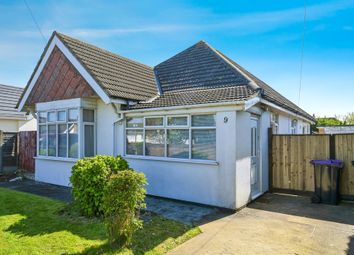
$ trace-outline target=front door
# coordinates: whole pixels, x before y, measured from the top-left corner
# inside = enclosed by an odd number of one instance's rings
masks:
[[[250,173],[251,187],[251,193],[252,199],[256,197],[256,196],[260,194],[260,177],[259,154],[259,122],[258,118],[252,117],[251,120],[251,169]]]

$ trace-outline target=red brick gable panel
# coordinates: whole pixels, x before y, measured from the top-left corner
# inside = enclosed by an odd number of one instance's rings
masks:
[[[55,46],[35,84],[28,98],[27,103],[28,105],[32,105],[36,103],[43,102],[66,99],[92,97],[97,95],[86,81],[60,50],[59,48]]]

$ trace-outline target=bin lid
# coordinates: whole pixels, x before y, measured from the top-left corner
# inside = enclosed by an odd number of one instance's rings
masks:
[[[334,166],[340,168],[344,167],[343,166],[343,161],[341,160],[329,159],[325,159],[327,160],[311,160],[310,162],[315,165],[323,165]]]

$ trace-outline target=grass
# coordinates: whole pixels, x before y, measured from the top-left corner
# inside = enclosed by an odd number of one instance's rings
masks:
[[[142,229],[135,233],[132,248],[122,250],[117,247],[111,247],[107,242],[107,237],[104,224],[100,219],[88,219],[74,214],[62,213],[68,205],[59,201],[2,188],[0,188],[0,255],[19,254],[129,254],[148,254],[152,255],[163,254],[189,239],[200,233],[199,228],[193,228],[157,215],[152,215]]]

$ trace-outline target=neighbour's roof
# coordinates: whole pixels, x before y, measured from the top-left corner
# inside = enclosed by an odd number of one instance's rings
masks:
[[[110,52],[92,45],[57,32],[56,33],[62,41],[72,52],[78,59],[81,63],[91,74],[96,81],[105,91],[111,97],[135,100],[146,100],[157,95],[157,89],[153,69],[148,66]]]
[[[23,116],[24,113],[19,113],[16,108],[16,105],[23,91],[23,88],[16,87],[14,86],[4,85],[0,84],[0,117],[8,116],[6,117],[15,116]]]

